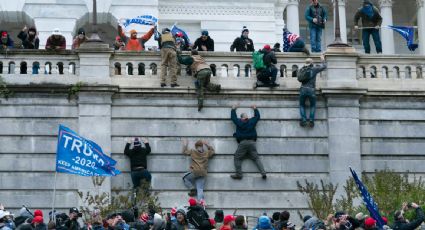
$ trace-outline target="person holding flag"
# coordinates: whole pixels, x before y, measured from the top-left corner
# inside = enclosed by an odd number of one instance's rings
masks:
[[[357,10],[356,15],[355,13],[354,19],[355,29],[359,29],[358,22],[361,17],[362,21],[362,37],[365,53],[370,54],[370,43],[369,41],[371,34],[374,41],[377,53],[382,53],[382,46],[379,31],[379,29],[382,23],[382,18],[377,8],[368,0],[363,0],[363,6]]]
[[[118,24],[118,35],[119,35],[121,39],[125,44],[124,50],[131,51],[141,51],[145,50],[145,46],[144,44],[151,38],[154,33],[155,28],[153,27],[144,35],[139,38],[137,38],[137,31],[133,29],[131,30],[130,31],[130,37],[126,36],[120,24]],[[154,25],[154,22],[150,22],[150,25]]]

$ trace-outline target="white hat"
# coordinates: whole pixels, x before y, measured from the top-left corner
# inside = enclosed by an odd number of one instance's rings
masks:
[[[0,219],[1,219],[7,216],[10,216],[10,213],[8,211],[0,210]]]
[[[62,35],[62,33],[61,33],[59,28],[55,28],[52,33],[52,35]]]

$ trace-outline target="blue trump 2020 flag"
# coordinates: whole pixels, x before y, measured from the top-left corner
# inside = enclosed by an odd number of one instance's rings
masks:
[[[156,25],[158,21],[159,20],[155,17],[151,15],[142,15],[137,17],[128,19],[122,19],[120,20],[122,24],[124,27],[128,27],[131,24],[149,25]]]
[[[115,169],[116,161],[104,154],[100,146],[92,141],[85,138],[68,128],[60,124],[59,130],[57,147],[56,166],[56,172],[75,174],[83,176],[113,176],[119,174],[119,170]]]
[[[380,216],[378,207],[373,198],[367,190],[367,189],[361,181],[357,175],[357,174],[350,166],[350,170],[362,196],[364,202],[372,218],[377,221],[377,224],[381,230],[385,224],[381,216]]]
[[[185,40],[188,44],[190,44],[190,40],[187,34],[184,30],[180,28],[175,25],[174,24],[170,30],[173,35],[176,36],[177,33],[180,32],[182,33]]]
[[[418,48],[418,44],[414,44],[414,27],[404,26],[388,26],[388,28],[392,29],[397,32],[404,38],[406,39],[408,48],[410,51],[414,51]]]

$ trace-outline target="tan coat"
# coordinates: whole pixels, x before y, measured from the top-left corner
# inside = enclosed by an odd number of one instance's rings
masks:
[[[191,156],[191,160],[190,171],[196,176],[205,176],[207,175],[208,167],[208,161],[215,153],[215,152],[212,146],[207,146],[208,150],[203,152],[203,153],[198,152],[196,149],[190,149],[189,150],[187,146],[184,146],[183,150],[183,154]]]

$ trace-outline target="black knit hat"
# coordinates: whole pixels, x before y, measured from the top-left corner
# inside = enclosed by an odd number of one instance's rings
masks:
[[[243,28],[242,33],[247,32],[249,32],[248,28],[245,26],[243,26]]]

